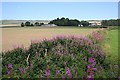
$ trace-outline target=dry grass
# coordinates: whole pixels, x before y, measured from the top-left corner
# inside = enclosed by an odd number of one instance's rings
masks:
[[[24,47],[28,47],[30,44],[32,39],[33,40],[41,40],[45,38],[51,38],[59,35],[63,35],[67,36],[69,35],[84,36],[89,34],[93,31],[97,29],[78,28],[72,28],[64,27],[66,28],[62,27],[58,28],[59,27],[51,27],[53,28],[47,27],[46,28],[40,27],[42,28],[38,27],[33,27],[35,28],[31,27],[27,28],[23,27],[25,28],[2,28],[2,51],[11,50],[16,46],[21,45],[26,46]]]

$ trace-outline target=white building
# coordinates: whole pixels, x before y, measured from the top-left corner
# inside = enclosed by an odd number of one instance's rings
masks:
[[[101,26],[101,22],[103,21],[99,20],[88,20],[88,21],[90,24],[90,26]]]
[[[40,26],[50,27],[54,27],[58,25],[52,24],[44,24]]]

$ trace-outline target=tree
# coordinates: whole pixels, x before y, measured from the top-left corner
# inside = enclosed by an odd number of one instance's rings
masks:
[[[69,20],[69,18],[65,18],[63,17],[60,19],[58,18],[49,22],[49,24],[54,24],[60,26],[78,26],[80,23],[80,21],[76,19],[72,20]]]
[[[56,19],[59,20],[59,18]]]
[[[23,22],[21,23],[21,27],[24,27],[25,26]]]
[[[81,21],[81,25],[82,25],[84,26],[82,27],[89,26],[89,22],[85,21]]]
[[[31,26],[31,24],[28,20],[25,24],[25,26]]]
[[[118,26],[120,26],[120,19],[117,19]],[[119,27],[119,29],[120,29],[120,28]]]
[[[37,22],[33,25],[38,26],[39,26],[39,23]]]
[[[40,27],[42,25],[44,25],[44,23],[40,23]]]
[[[106,20],[102,20],[101,24],[103,25],[101,26],[108,26],[108,21]]]
[[[31,26],[35,26],[32,24],[31,22]]]
[[[102,26],[118,26],[119,24],[119,19],[113,20],[115,19],[110,19],[112,20],[102,20]]]

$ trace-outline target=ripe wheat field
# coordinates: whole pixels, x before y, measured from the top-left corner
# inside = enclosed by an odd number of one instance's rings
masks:
[[[45,38],[48,39],[58,36],[72,36],[70,35],[74,36],[72,35],[77,36],[85,36],[96,30],[97,29],[90,28],[86,28],[70,27],[72,28],[68,27],[64,27],[60,26],[62,27],[21,27],[17,28],[19,27],[11,28],[2,28],[2,51],[5,51],[14,49],[16,47],[24,45],[22,46],[26,47],[30,47],[29,46],[31,43],[31,41],[39,41],[45,39]]]

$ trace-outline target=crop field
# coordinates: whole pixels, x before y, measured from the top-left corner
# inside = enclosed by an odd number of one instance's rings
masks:
[[[79,36],[83,36],[87,35],[96,30],[98,29],[90,28],[91,29],[87,28],[82,28],[72,27],[74,28],[70,27],[72,28],[68,27],[44,27],[45,28],[41,27],[28,27],[30,28],[25,27],[24,28],[18,27],[14,28],[16,27],[13,28],[2,28],[2,51],[5,51],[10,50],[14,48],[22,45],[26,47],[28,47],[30,45],[31,41],[37,41],[42,40],[46,38],[47,39],[49,39],[56,36],[63,36],[61,35],[68,36],[72,36],[70,35]]]

